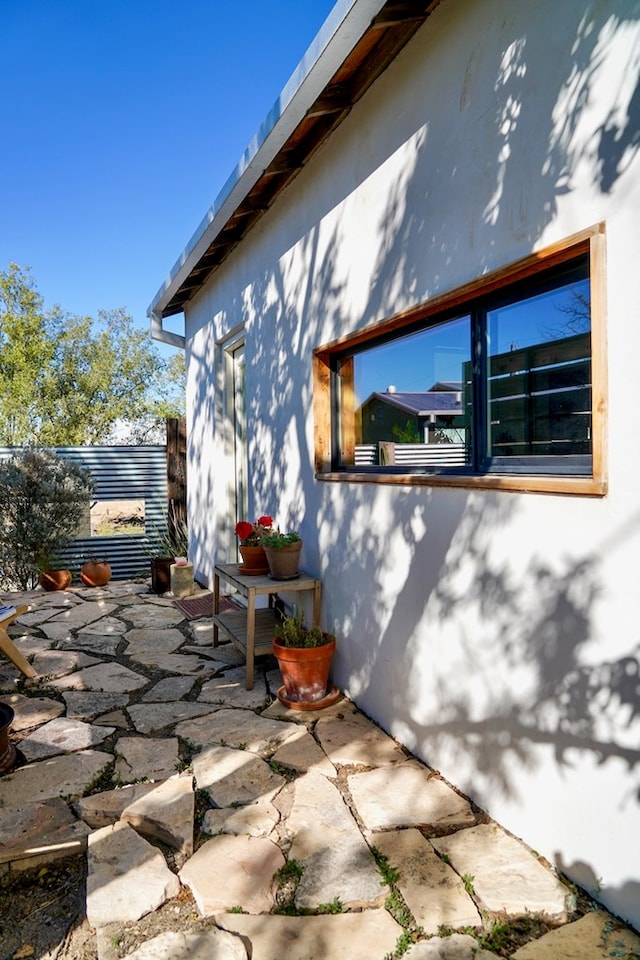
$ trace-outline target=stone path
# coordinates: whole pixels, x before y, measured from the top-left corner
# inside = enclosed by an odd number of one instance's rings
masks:
[[[114,583],[102,588],[3,596],[0,602],[27,602],[31,608],[12,629],[13,640],[39,671],[39,679],[26,682],[10,663],[0,662],[0,698],[16,711],[11,736],[18,749],[19,765],[0,779],[0,874],[8,875],[74,855],[87,858],[85,927],[91,951],[82,958],[273,960],[374,960],[401,955],[411,960],[482,960],[503,955],[523,960],[587,960],[640,955],[640,937],[563,882],[523,844],[480,813],[438,775],[411,756],[345,699],[321,712],[286,710],[273,696],[281,681],[270,657],[259,662],[254,690],[246,691],[241,657],[230,644],[213,649],[211,620],[186,621],[170,600],[150,593],[146,584]],[[15,929],[10,943],[0,943],[1,958],[32,956]],[[187,900],[193,905],[187,927],[165,920]],[[136,934],[149,919],[163,915],[162,932]],[[507,934],[521,928],[526,917],[526,934]]]

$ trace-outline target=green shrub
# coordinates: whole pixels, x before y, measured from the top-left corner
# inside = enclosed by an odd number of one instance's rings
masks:
[[[81,521],[87,515],[92,488],[91,478],[87,469],[72,461],[60,458],[53,450],[29,447],[21,450],[0,463],[0,581],[4,588],[25,590],[36,586],[40,572],[51,566],[57,552],[66,545],[77,535]]]

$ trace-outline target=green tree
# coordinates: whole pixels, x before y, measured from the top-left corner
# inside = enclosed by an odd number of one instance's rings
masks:
[[[47,311],[28,270],[11,263],[7,272],[0,272],[0,443],[10,445],[28,443],[49,446],[107,443],[114,440],[114,432],[124,424],[129,432],[118,436],[118,442],[138,442],[168,416],[181,416],[184,411],[184,361],[162,357],[149,332],[135,327],[132,319],[122,308],[110,311],[99,311],[97,319],[67,315],[58,307]]]
[[[56,553],[76,535],[81,521],[88,511],[92,487],[89,471],[78,463],[60,458],[51,450],[26,448],[0,463],[0,582],[5,589],[29,589],[37,584],[40,571],[48,568],[54,559]]]

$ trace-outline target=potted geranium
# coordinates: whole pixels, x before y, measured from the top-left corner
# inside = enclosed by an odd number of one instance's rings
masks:
[[[294,531],[283,533],[278,529],[267,533],[262,540],[270,575],[273,579],[282,580],[295,579],[299,574],[299,561],[300,553],[303,543],[298,532]]]
[[[339,694],[336,688],[330,690],[328,684],[329,671],[337,640],[333,633],[323,631],[318,627],[305,627],[301,614],[285,616],[275,628],[275,636],[273,642],[273,653],[278,662],[283,681],[283,687],[278,692],[278,700],[294,709],[318,709],[335,700]]]
[[[273,524],[272,516],[264,515],[253,523],[243,520],[237,522],[235,532],[239,539],[239,550],[244,562],[239,565],[239,571],[247,575],[259,575],[266,574],[269,570],[263,546],[264,538],[271,533]]]

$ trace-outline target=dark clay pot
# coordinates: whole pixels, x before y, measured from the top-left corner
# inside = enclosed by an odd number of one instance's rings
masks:
[[[14,710],[8,705],[0,702],[0,775],[6,773],[12,769],[15,764],[16,758],[16,751],[14,746],[9,740],[9,730],[14,717]]]

